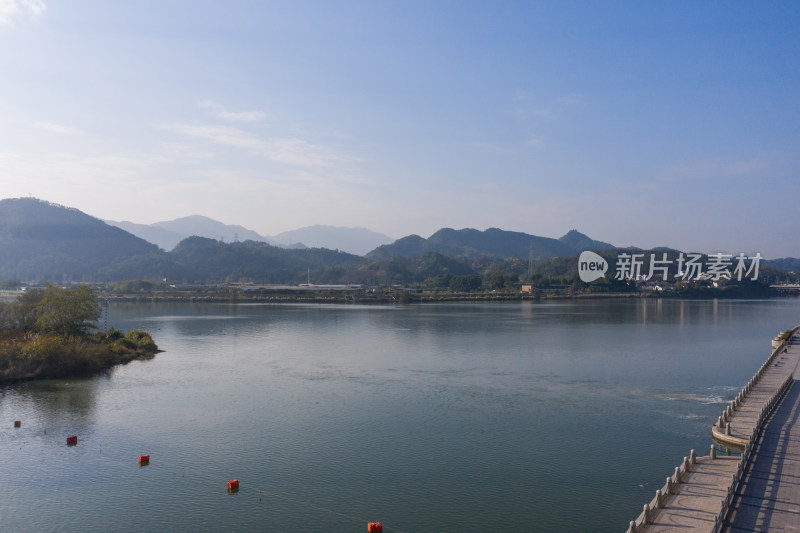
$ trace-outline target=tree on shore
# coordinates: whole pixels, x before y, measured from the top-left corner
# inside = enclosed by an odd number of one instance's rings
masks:
[[[101,311],[92,288],[86,285],[75,286],[66,290],[52,284],[47,284],[39,301],[35,308],[36,315],[35,324],[36,330],[66,337],[87,335],[91,329],[95,329],[97,321],[101,315]]]
[[[94,329],[101,314],[93,289],[85,285],[65,289],[48,283],[43,289],[32,289],[20,295],[13,303],[4,305],[0,311],[0,329],[8,329],[19,332],[34,332],[55,334],[64,337],[82,337],[87,335]]]
[[[0,303],[0,383],[13,380],[60,377],[92,373],[138,358],[151,357],[159,351],[149,334],[142,331],[131,331],[126,334],[114,329],[92,332],[96,327],[101,311],[92,288],[84,285],[65,289],[48,283],[44,288],[26,291],[13,303]]]
[[[21,294],[13,303],[9,305],[9,321],[7,327],[16,331],[30,331],[34,330],[37,316],[37,306],[44,295],[44,289],[32,289]]]

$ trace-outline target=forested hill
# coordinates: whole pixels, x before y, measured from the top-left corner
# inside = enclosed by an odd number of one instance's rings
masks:
[[[120,229],[111,226],[78,210],[31,198],[0,200],[0,278],[11,278],[23,280],[42,279],[59,281],[65,276],[75,280],[93,279],[100,270],[120,261],[136,256],[157,251],[157,247]]]
[[[332,284],[350,283],[371,286],[414,284],[425,287],[456,286],[464,280],[479,281],[487,287],[500,289],[519,285],[520,280],[555,280],[564,285],[577,278],[576,256],[583,250],[598,250],[612,266],[617,250],[607,243],[596,241],[574,230],[558,240],[496,229],[486,231],[441,229],[427,239],[417,236],[410,236],[376,249],[364,257],[326,248],[284,249],[264,242],[248,241],[227,243],[203,237],[188,237],[169,252],[77,210],[29,198],[0,201],[0,280],[35,281],[85,281],[166,280],[170,283],[198,283],[249,282],[263,284],[297,284],[301,283]],[[782,262],[794,267],[791,259]],[[535,260],[529,261],[531,250]],[[764,265],[764,280],[768,267]]]
[[[559,239],[555,239],[493,228],[482,231],[469,228],[458,230],[443,228],[426,239],[416,235],[412,235],[399,239],[393,243],[381,246],[366,255],[370,259],[384,259],[394,257],[417,257],[427,252],[435,252],[447,256],[477,258],[482,257],[507,258],[529,258],[531,251],[534,258],[559,257],[576,255],[585,250],[597,250],[615,248],[611,244],[593,240],[574,229]]]
[[[800,272],[800,258],[783,258],[770,260],[766,260],[765,264],[777,270],[785,272]]]
[[[225,243],[212,239],[194,236],[183,240],[169,253],[160,252],[132,258],[113,265],[103,270],[100,277],[104,280],[142,279],[166,278],[175,281],[204,283],[247,280],[262,283],[306,283],[309,269],[317,275],[324,269],[335,271],[353,268],[364,262],[363,257],[323,248],[295,249],[284,249],[262,242],[249,241]]]

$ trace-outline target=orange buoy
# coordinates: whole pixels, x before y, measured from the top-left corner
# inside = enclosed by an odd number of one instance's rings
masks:
[[[235,480],[229,480],[227,483],[227,488],[230,490],[238,490],[239,488],[239,481],[234,479]]]
[[[78,441],[78,440],[77,436],[73,436],[75,435],[71,436],[68,436],[66,440],[68,445],[76,445]]]
[[[17,420],[15,421],[14,422],[14,427],[17,428],[21,427],[21,421]]]
[[[138,455],[138,462],[140,465],[144,465],[149,464],[150,456],[149,454]]]
[[[367,524],[368,530],[368,532],[373,533],[382,533],[383,531],[382,523],[380,522],[371,522]]]

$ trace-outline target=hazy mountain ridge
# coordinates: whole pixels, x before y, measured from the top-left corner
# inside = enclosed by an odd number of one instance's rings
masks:
[[[567,284],[576,274],[575,255],[586,249],[595,249],[611,263],[615,255],[633,248],[617,248],[573,230],[558,240],[492,228],[486,230],[442,228],[427,239],[411,235],[375,249],[365,257],[325,248],[287,249],[254,240],[228,242],[197,236],[184,239],[169,253],[127,232],[77,210],[29,198],[0,201],[0,278],[11,278],[23,281],[77,281],[143,279],[196,283],[240,282],[294,284],[309,280],[313,283],[358,283],[371,286],[414,284],[427,287],[446,287],[452,278],[476,278],[488,286],[502,288],[526,278],[546,276]],[[797,269],[800,259],[785,258],[765,262],[765,271],[771,266]],[[535,262],[529,262],[532,243]]]
[[[354,255],[322,248],[290,249],[280,248],[267,243],[252,240],[228,243],[202,237],[194,236],[182,241],[174,250],[167,254],[173,265],[180,266],[184,281],[205,282],[256,280],[262,283],[306,283],[308,269],[319,269],[344,265],[354,265],[364,261],[361,257]]]
[[[315,248],[337,249],[357,255],[363,255],[380,245],[392,242],[392,238],[362,227],[349,228],[345,227],[317,225],[305,227],[281,233],[275,236],[265,236],[240,225],[231,225],[200,215],[193,215],[176,219],[149,224],[139,224],[126,221],[120,222],[107,220],[106,223],[120,228],[157,245],[169,252],[183,240],[194,235],[226,242],[247,241],[266,242],[275,246],[292,249]]]
[[[800,258],[796,258],[786,257],[788,258],[783,258],[767,260],[764,261],[765,264],[771,267],[784,272],[800,272]]]
[[[587,250],[598,250],[615,248],[619,247],[605,242],[594,240],[574,229],[558,239],[562,242],[570,247],[577,252],[581,252]]]
[[[342,250],[357,255],[365,255],[379,246],[393,242],[394,239],[384,234],[361,227],[342,227],[326,225],[315,225],[284,232],[270,238],[281,245],[290,245],[294,243],[300,243],[312,248],[325,248]]]
[[[94,277],[99,270],[111,264],[139,255],[157,252],[158,247],[119,228],[111,226],[78,210],[31,198],[0,200],[0,277],[20,279],[46,279],[59,281],[65,276],[80,280]]]
[[[106,223],[124,230],[136,236],[156,245],[163,250],[170,251],[182,240],[191,236],[154,225],[140,224],[127,221],[121,221],[105,220]]]
[[[267,242],[275,245],[270,239],[240,225],[226,224],[202,215],[192,215],[172,220],[155,223],[151,225],[188,236],[196,236],[209,238],[225,242],[232,242],[249,240],[259,242]]]
[[[139,224],[127,221],[119,222],[107,220],[108,224],[119,227],[139,237],[155,244],[166,251],[171,251],[184,239],[194,236],[204,237],[227,242],[250,240],[260,242],[276,243],[268,238],[261,235],[240,225],[229,225],[201,215],[192,215],[172,220],[158,222],[151,224]]]
[[[558,257],[575,255],[586,249],[594,250],[615,248],[611,244],[593,240],[576,230],[572,230],[559,239],[536,236],[521,232],[507,231],[496,228],[490,228],[484,231],[468,228],[457,230],[450,228],[442,228],[426,239],[413,234],[398,240],[391,244],[381,246],[366,255],[371,259],[384,259],[398,256],[407,257],[416,257],[428,252],[434,252],[449,256],[477,258],[482,256],[500,258],[529,258]]]

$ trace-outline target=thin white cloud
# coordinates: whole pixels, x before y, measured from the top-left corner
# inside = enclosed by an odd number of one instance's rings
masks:
[[[78,155],[60,152],[37,154],[13,151],[1,151],[0,156],[0,174],[14,176],[21,181],[28,180],[45,183],[51,183],[54,176],[59,176],[59,181],[72,180],[89,183],[100,181],[106,181],[110,178],[138,180],[144,179],[152,166],[165,161],[161,156],[112,154],[100,155]]]
[[[192,125],[175,123],[176,124],[164,124],[158,125],[159,128],[171,131],[190,138],[204,140],[216,144],[245,149],[255,152],[262,149],[264,143],[261,139],[248,135],[247,133],[237,129],[225,126]]]
[[[733,174],[742,176],[755,175],[762,173],[769,168],[769,164],[765,161],[757,159],[747,160],[737,161],[729,165],[729,171]]]
[[[25,6],[32,15],[37,16],[41,16],[46,11],[46,7],[43,0],[22,0],[21,2],[23,6]]]
[[[36,122],[34,125],[38,128],[49,132],[58,134],[62,135],[75,136],[86,136],[86,133],[78,129],[62,125],[52,123],[42,122]]]
[[[545,140],[541,137],[538,137],[534,138],[526,139],[525,144],[528,146],[538,147],[543,146]]]
[[[216,117],[226,121],[241,122],[261,122],[267,119],[268,115],[262,111],[242,111],[236,112],[228,110],[221,105],[211,100],[205,100],[199,103],[202,108],[210,110]]]
[[[276,162],[304,167],[328,167],[347,162],[353,161],[353,158],[341,154],[325,146],[314,144],[299,138],[271,138],[263,139],[249,134],[239,129],[223,126],[218,126],[179,124],[161,124],[159,128],[171,131],[187,137],[201,140],[220,145],[243,149],[254,155],[266,158]]]
[[[503,154],[507,155],[516,153],[517,152],[510,146],[478,141],[469,143],[466,145],[483,153],[498,154]]]
[[[119,191],[133,191],[137,193],[128,195],[136,198],[149,197],[156,188],[166,181],[164,173],[158,171],[165,167],[160,157],[149,154],[129,154],[83,155],[60,152],[43,153],[2,151],[0,155],[0,175],[14,177],[5,181],[0,188],[3,197],[31,196],[56,201],[61,204],[79,208],[83,205],[106,206],[113,205],[126,194],[119,196]],[[109,212],[102,217],[113,218],[121,213]],[[95,216],[102,215],[83,209]]]
[[[46,10],[43,0],[0,0],[0,26],[5,25],[13,25],[15,19],[26,15],[30,18],[42,16]]]
[[[585,98],[581,94],[577,93],[572,93],[564,95],[557,98],[558,103],[565,106],[582,106],[586,104]]]
[[[160,142],[159,145],[163,148],[164,152],[172,158],[175,158],[183,160],[209,160],[217,155],[214,151],[200,149],[192,143],[170,142]]]

